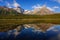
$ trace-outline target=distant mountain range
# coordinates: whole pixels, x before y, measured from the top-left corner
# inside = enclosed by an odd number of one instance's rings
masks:
[[[0,6],[0,14],[4,14],[2,15],[7,14],[5,15],[9,14],[12,15],[10,14],[15,15],[16,14],[17,15],[19,13],[32,15],[49,15],[54,13],[54,12],[50,10],[46,7],[44,6],[41,8],[36,8],[32,11],[33,10],[24,10],[23,8],[19,7],[13,8],[9,8],[5,6],[1,7],[3,6]]]
[[[53,12],[47,8],[45,7],[43,7],[39,9],[35,9],[33,12],[34,14],[41,15],[46,15],[53,14]]]
[[[50,10],[45,6],[42,6],[42,8],[36,8],[32,11],[26,10],[24,14],[28,14],[37,15],[47,15],[54,14],[54,12]]]

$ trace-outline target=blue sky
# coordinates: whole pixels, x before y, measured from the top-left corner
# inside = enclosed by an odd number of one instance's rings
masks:
[[[20,6],[24,9],[27,10],[33,10],[35,8],[41,7],[40,8],[44,5],[46,5],[46,7],[53,11],[58,12],[60,12],[60,0],[0,0],[0,6],[6,6],[11,7],[15,7],[17,6],[15,5]]]

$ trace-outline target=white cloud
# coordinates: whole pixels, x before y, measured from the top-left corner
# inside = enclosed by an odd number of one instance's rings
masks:
[[[20,6],[15,0],[14,0],[13,7],[17,7]]]
[[[54,11],[54,9],[49,7],[46,8],[50,10],[50,11]]]
[[[9,8],[13,8],[11,7],[12,5],[11,4],[7,2],[7,7]]]
[[[53,7],[54,9],[59,8],[58,6],[55,6]]]
[[[19,7],[21,6],[15,1],[17,0],[14,0],[13,4],[12,4],[8,2],[6,2],[6,6],[9,8],[16,7],[14,8]]]
[[[35,9],[38,8],[38,9],[41,8],[46,7],[48,9],[52,11],[54,11],[54,9],[45,5],[41,6],[38,4],[31,7]]]
[[[24,10],[27,11],[29,10]]]
[[[31,7],[35,9],[36,8],[40,8],[42,7],[38,4]]]

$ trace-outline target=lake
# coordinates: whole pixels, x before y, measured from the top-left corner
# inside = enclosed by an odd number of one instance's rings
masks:
[[[36,30],[33,28],[26,28],[28,29],[24,28],[20,31],[16,32],[16,30],[12,30],[7,32],[0,32],[0,40],[60,40],[60,25],[56,25],[50,28],[45,32],[39,31],[40,30]]]

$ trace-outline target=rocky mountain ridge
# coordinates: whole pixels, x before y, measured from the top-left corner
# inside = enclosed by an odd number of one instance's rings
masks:
[[[32,11],[28,10],[24,12],[26,13],[23,14],[27,14],[36,15],[47,15],[54,14],[54,12],[50,10],[45,6],[42,6],[42,8],[36,8]]]
[[[0,6],[0,15],[16,15],[21,13],[22,15],[24,11],[25,10],[20,7],[14,8],[9,8],[5,6]]]

